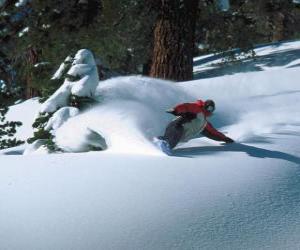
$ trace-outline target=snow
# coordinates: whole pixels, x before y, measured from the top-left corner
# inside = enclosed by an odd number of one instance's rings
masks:
[[[298,63],[300,53],[299,49],[300,45],[300,41],[293,41],[282,43],[276,42],[272,44],[268,45],[263,45],[257,46],[254,50],[257,58],[251,58],[242,60],[243,67],[237,63],[233,63],[228,65],[223,64],[224,60],[224,54],[213,54],[194,58],[194,73],[200,78],[207,78],[219,76],[223,76],[229,74],[252,72],[271,70],[277,69],[290,68],[300,65]],[[225,55],[232,54],[228,52]],[[242,58],[244,56],[237,56]]]
[[[0,80],[0,92],[2,92],[6,90],[6,85],[4,81],[2,80]]]
[[[46,146],[45,145],[47,140],[45,139],[39,139],[30,144],[26,145],[25,149],[23,149],[23,155],[36,154],[46,154],[50,153]],[[21,151],[19,147],[18,147],[16,152],[17,154],[21,154],[20,150]]]
[[[219,8],[220,10],[225,11],[229,10],[230,8],[230,4],[229,0],[219,0],[218,2]]]
[[[15,6],[18,7],[22,7],[26,5],[26,4],[30,2],[30,0],[19,0],[16,4],[15,2]]]
[[[72,80],[66,77],[63,84],[46,102],[42,104],[40,111],[42,113],[51,113],[62,107],[64,107],[68,105],[70,94],[83,97],[92,97],[99,82],[98,74],[96,64],[93,57],[92,53],[86,49],[82,49],[77,52],[74,58],[71,68],[67,71],[67,75],[77,78],[78,77],[80,79]],[[69,61],[70,57],[67,57],[64,62],[59,68],[52,78],[53,79],[58,79],[62,77],[62,73],[66,68],[66,63]]]
[[[73,60],[72,56],[67,56],[63,63],[60,66],[51,79],[55,80],[56,79],[61,79],[63,75],[64,71],[68,70],[68,65],[72,63],[73,61]]]
[[[18,34],[19,37],[21,37],[25,35],[25,34],[29,32],[29,27],[26,27],[22,29]]]
[[[37,114],[40,107],[40,105],[37,98],[34,98],[21,103],[10,107],[8,112],[6,115],[6,120],[9,121],[20,121],[22,122],[22,126],[18,128],[17,129],[16,137],[21,140],[25,140],[32,136],[33,132],[32,125],[35,119],[36,114]]]
[[[53,129],[55,130],[59,128],[66,120],[79,114],[79,109],[78,109],[74,107],[65,107],[61,108],[52,115],[45,127],[45,130],[49,130]]]
[[[199,80],[181,83],[176,83],[137,76],[113,78],[99,83],[94,93],[98,104],[58,125],[56,131],[56,142],[67,151],[79,152],[86,151],[90,145],[96,146],[107,142],[107,150],[99,152],[16,155],[21,152],[22,148],[1,151],[0,160],[0,244],[2,249],[296,249],[300,248],[300,151],[299,146],[300,126],[300,87],[297,81],[300,70],[297,57],[300,46],[299,41],[257,48],[261,56],[250,63],[266,66],[264,70],[258,67],[249,67],[248,59],[233,67],[216,66],[219,71],[210,71],[216,58],[206,56],[207,63],[200,68],[204,76],[199,75]],[[211,121],[221,131],[237,141],[233,144],[227,145],[204,138],[195,139],[176,148],[172,157],[162,154],[152,143],[152,137],[162,133],[165,126],[173,117],[164,111],[180,102],[193,101],[199,99],[214,99],[216,103],[216,112]],[[40,108],[34,99],[11,107],[7,116],[24,121],[22,136],[30,134],[29,125]],[[197,58],[195,62],[195,73],[200,69],[197,63],[204,58]]]

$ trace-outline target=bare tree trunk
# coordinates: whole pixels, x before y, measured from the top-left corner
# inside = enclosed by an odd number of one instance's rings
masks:
[[[26,99],[29,99],[38,96],[39,94],[36,88],[31,84],[32,82],[32,73],[30,72],[27,77],[26,82],[26,86],[25,95]],[[34,65],[38,62],[38,54],[36,49],[31,46],[29,46],[27,50],[26,57],[27,55],[27,63],[33,66]]]
[[[284,21],[285,17],[283,13],[279,12],[274,12],[276,13],[272,13],[271,17],[270,15],[271,29],[271,41],[273,42],[280,41],[284,39],[284,32],[285,28],[284,25]]]
[[[189,80],[193,78],[193,58],[195,34],[195,27],[198,5],[199,0],[159,0],[159,13],[155,24],[154,33],[154,44],[152,62],[150,70],[150,76],[160,78],[181,81]]]

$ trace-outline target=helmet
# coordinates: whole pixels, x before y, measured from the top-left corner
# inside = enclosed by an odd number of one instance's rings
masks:
[[[209,100],[206,100],[204,104],[204,108],[207,112],[212,113],[214,112],[215,108],[215,104],[213,100],[207,99]]]

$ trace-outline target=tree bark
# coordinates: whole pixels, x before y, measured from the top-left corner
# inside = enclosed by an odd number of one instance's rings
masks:
[[[27,74],[26,85],[25,95],[26,99],[29,99],[38,96],[39,94],[38,90],[33,86],[32,85],[32,72],[31,72]],[[38,53],[36,49],[31,46],[29,46],[27,50],[26,57],[28,65],[29,64],[33,67],[37,62],[38,64]]]
[[[195,37],[195,26],[197,15],[198,4],[199,0],[159,0],[159,10],[154,29],[154,38],[152,58],[152,64],[150,70],[150,76],[153,77],[180,81],[191,80],[193,77],[193,57]]]

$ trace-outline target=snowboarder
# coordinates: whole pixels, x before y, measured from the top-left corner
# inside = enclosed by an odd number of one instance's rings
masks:
[[[190,103],[186,103],[180,104],[172,109],[165,111],[176,116],[176,118],[172,121],[168,125],[163,136],[160,136],[154,140],[155,144],[159,146],[165,154],[172,155],[172,149],[180,142],[185,142],[189,140],[197,137],[201,135],[201,134],[211,139],[218,141],[223,141],[226,143],[233,143],[233,140],[217,130],[207,120],[213,113],[215,109],[215,104],[213,100],[208,100],[204,101],[200,100],[195,101],[197,102]]]

